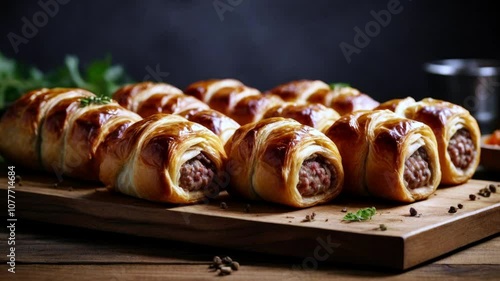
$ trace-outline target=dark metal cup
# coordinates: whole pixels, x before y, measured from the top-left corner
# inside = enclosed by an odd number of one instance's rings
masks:
[[[471,112],[478,122],[481,130],[482,134],[487,134],[496,129],[500,129],[500,115],[499,111],[500,105],[500,61],[495,60],[477,59],[447,59],[426,63],[424,66],[427,76],[428,86],[430,97],[446,100],[462,106]]]

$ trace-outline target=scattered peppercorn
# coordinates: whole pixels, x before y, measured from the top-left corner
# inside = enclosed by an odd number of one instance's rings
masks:
[[[491,193],[489,189],[486,187],[484,188],[479,190],[478,194],[484,197],[490,197]]]
[[[456,207],[452,206],[451,205],[448,211],[448,213],[456,213],[457,211]]]
[[[496,193],[497,190],[494,184],[490,184],[489,187],[490,192],[495,193]]]
[[[311,215],[311,220],[314,220],[316,215],[316,214],[314,211]]]
[[[311,222],[312,220],[310,215],[306,215],[306,217],[301,221],[304,222]]]
[[[218,275],[222,276],[231,274],[234,270],[235,271],[239,270],[240,266],[240,264],[236,261],[234,261],[228,256],[221,258],[218,256],[214,256],[212,263],[208,267],[212,272],[216,271],[220,271]]]
[[[379,227],[381,231],[386,231],[387,229],[388,228],[384,225],[386,224],[380,224]]]
[[[458,203],[460,204],[457,205],[459,209],[463,209],[464,205],[463,207],[463,204]]]
[[[416,209],[412,207],[411,207],[409,211],[410,212],[410,216],[416,216],[418,213]]]
[[[54,185],[53,186],[57,188],[58,187],[58,183],[54,183]]]
[[[250,213],[251,209],[251,205],[250,204],[246,204],[245,208],[245,212],[248,213]]]
[[[347,212],[347,208],[345,207],[340,211],[343,212]]]
[[[329,219],[327,219],[329,218],[325,219],[325,222],[328,222]]]
[[[223,209],[227,209],[228,207],[226,203],[225,202],[221,202],[220,204],[220,208]]]
[[[16,175],[15,178],[18,183],[20,183],[22,181],[22,177],[20,175]]]
[[[231,274],[232,270],[231,267],[223,266],[225,267],[221,267],[220,270],[219,275],[222,276]]]
[[[222,263],[227,264],[225,265],[229,265],[234,262],[233,261],[229,256],[225,256],[227,257],[222,258]]]
[[[239,270],[240,265],[239,263],[235,261],[235,263],[234,261],[231,265],[231,269],[236,271]]]
[[[469,197],[470,200],[472,201],[476,200],[476,195],[472,194],[470,194]]]

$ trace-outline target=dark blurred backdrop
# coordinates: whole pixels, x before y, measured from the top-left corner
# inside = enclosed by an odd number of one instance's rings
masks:
[[[162,80],[183,88],[195,80],[229,77],[240,79],[248,85],[264,90],[281,83],[300,78],[319,79],[329,82],[347,82],[380,100],[401,96],[412,95],[418,98],[427,95],[426,80],[422,68],[424,62],[436,59],[461,57],[500,58],[500,21],[493,1],[436,1],[402,0],[388,23],[376,29],[371,11],[378,12],[396,4],[395,0],[359,1],[300,1],[288,0],[276,1],[254,0],[131,1],[61,0],[45,0],[37,1],[18,0],[0,2],[0,52],[45,70],[62,64],[65,54],[75,54],[85,63],[110,53],[115,63],[122,64],[135,80],[142,80],[151,70],[160,69]],[[53,8],[46,24],[42,25],[44,18],[38,14],[40,27],[32,39],[13,47],[8,36],[11,31],[22,37],[23,17],[32,22],[36,13],[43,10],[41,3],[58,3],[57,11]],[[364,31],[367,24],[372,28],[369,44],[359,44],[356,52],[351,54],[349,64],[339,45],[343,42],[357,48],[354,39],[357,27]]]

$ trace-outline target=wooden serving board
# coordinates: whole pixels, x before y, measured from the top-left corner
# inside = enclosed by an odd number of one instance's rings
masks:
[[[151,237],[275,254],[302,257],[303,261],[297,268],[314,268],[318,262],[329,261],[360,264],[399,269],[407,269],[473,242],[500,232],[500,190],[487,198],[478,196],[479,200],[469,201],[469,194],[477,194],[478,190],[493,182],[472,180],[463,185],[440,189],[427,200],[407,205],[398,205],[371,199],[354,200],[347,198],[338,198],[333,203],[302,210],[297,210],[266,203],[250,203],[249,213],[247,202],[237,201],[226,194],[215,200],[198,205],[176,206],[148,202],[109,191],[101,186],[68,181],[54,186],[56,179],[45,175],[26,175],[21,173],[22,178],[21,185],[16,184],[16,217],[20,223],[24,219]],[[341,211],[344,207],[353,212],[361,208],[375,206],[378,212],[370,221],[346,223],[340,221],[345,214]],[[0,192],[3,198],[7,197],[7,178],[0,177]],[[465,207],[454,214],[448,212],[450,206],[456,206],[460,203]],[[305,216],[314,212],[316,216],[313,222],[303,222]],[[409,215],[409,207],[414,207],[421,216],[413,217]],[[220,207],[221,201],[227,203],[227,210]],[[379,224],[385,224],[387,231],[380,230]]]

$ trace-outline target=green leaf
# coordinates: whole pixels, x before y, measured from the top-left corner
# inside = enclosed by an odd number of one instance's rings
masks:
[[[330,85],[329,85],[332,90],[335,90],[347,87],[350,87],[350,84],[346,83],[330,83]]]
[[[107,104],[111,102],[112,101],[110,97],[104,96],[93,96],[89,97],[83,98],[80,100],[80,107],[84,107],[88,106],[92,104]]]
[[[343,221],[363,221],[368,220],[372,218],[372,216],[376,214],[376,208],[374,207],[368,207],[370,208],[366,208],[358,210],[356,213],[352,213],[350,212],[345,215],[343,219]]]
[[[90,63],[87,68],[81,68],[79,60],[76,56],[69,55],[65,57],[64,64],[52,70],[45,73],[35,67],[22,64],[13,59],[8,58],[0,53],[0,111],[4,110],[9,104],[27,92],[34,89],[46,87],[50,88],[59,87],[74,87],[83,88],[95,93],[99,96],[105,96],[110,97],[118,88],[127,83],[134,82],[127,75],[122,66],[116,65],[112,65],[111,56],[107,56],[103,59],[95,60]]]

